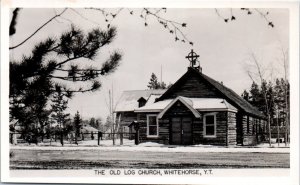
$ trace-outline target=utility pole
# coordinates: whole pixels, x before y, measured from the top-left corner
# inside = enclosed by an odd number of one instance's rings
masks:
[[[113,83],[112,85],[112,90],[109,90],[109,106],[111,121],[112,124],[111,131],[113,143],[114,146],[115,144],[115,125],[114,121],[113,108]]]

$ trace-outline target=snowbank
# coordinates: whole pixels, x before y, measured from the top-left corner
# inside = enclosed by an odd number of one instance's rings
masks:
[[[81,141],[78,146],[73,144],[66,144],[62,147],[59,143],[52,144],[52,146],[43,144],[38,145],[11,145],[10,147],[11,149],[30,150],[80,150],[93,151],[97,150],[102,151],[128,151],[133,152],[137,151],[154,152],[194,152],[198,153],[207,152],[224,152],[231,153],[235,152],[266,153],[289,153],[290,149],[287,147],[265,147],[269,145],[264,144],[253,147],[224,147],[208,145],[179,146],[175,145],[166,145],[155,143],[150,142],[142,143],[138,145],[134,145],[134,141],[130,140],[124,140],[123,145],[120,145],[119,140],[116,141],[116,145],[112,146],[112,140],[106,140],[100,141],[100,146],[98,146],[96,140],[91,141]]]
[[[146,143],[142,143],[138,145],[135,146],[137,147],[161,147],[165,145],[157,143],[151,142],[144,142]]]

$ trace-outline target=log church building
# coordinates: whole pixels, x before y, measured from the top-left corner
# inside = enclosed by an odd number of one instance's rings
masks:
[[[195,145],[199,144],[229,146],[238,145],[255,145],[262,140],[261,134],[265,120],[265,116],[259,111],[236,93],[222,84],[203,74],[198,59],[198,55],[192,50],[190,54],[186,57],[190,62],[187,72],[180,78],[167,90],[148,90],[124,91],[116,107],[115,113],[122,127],[129,128],[131,132],[135,132],[132,123],[138,124],[139,130],[139,138],[140,142],[156,142],[171,145]]]

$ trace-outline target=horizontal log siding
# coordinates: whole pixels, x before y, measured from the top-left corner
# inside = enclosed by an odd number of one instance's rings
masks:
[[[236,145],[236,121],[235,123],[236,118],[235,113],[223,111],[221,112],[216,112],[216,122],[217,120],[216,129],[216,138],[209,138],[203,137],[203,116],[208,113],[213,113],[211,112],[201,112],[201,119],[193,118],[193,123],[192,127],[193,131],[192,133],[193,137],[193,144],[222,145],[220,146],[232,145]],[[169,131],[170,125],[170,120],[168,116],[164,116],[163,118],[159,120],[159,137],[147,137],[147,114],[154,114],[152,113],[138,113],[138,120],[140,123],[140,142],[155,142],[165,144],[169,144],[169,139],[170,135]],[[227,122],[229,124],[227,127]]]
[[[140,124],[140,132],[139,136],[140,142],[155,142],[163,144],[169,144],[169,119],[163,119],[159,120],[159,129],[158,127],[159,136],[157,137],[147,137],[147,114],[151,114],[152,115],[156,113],[138,113],[138,115],[137,117]]]
[[[161,100],[166,99],[175,98],[179,96],[181,96],[193,98],[218,98],[223,97],[217,90],[205,81],[201,81],[194,73],[190,73],[188,77],[184,79],[183,80],[180,85],[176,86],[177,87],[173,89],[172,92],[165,95],[164,96]]]
[[[230,145],[236,145],[237,143],[237,139],[236,141],[237,137],[236,124],[237,119],[236,121],[236,113],[230,112],[228,112],[227,115],[227,126],[228,124],[227,128],[228,132],[227,133],[227,143],[228,147]]]
[[[244,115],[243,118],[243,145],[255,145],[257,144],[257,140],[255,128],[255,121],[256,119],[250,116],[248,116]]]
[[[227,141],[227,112],[225,111],[221,111],[223,112],[217,112],[216,117],[216,137],[214,138],[208,138],[203,136],[203,116],[206,115],[202,113],[202,118],[200,124],[201,132],[200,130],[200,135],[197,135],[197,137],[199,137],[200,142],[199,144],[218,145],[225,146]],[[205,113],[209,113],[211,112],[207,112]]]
[[[201,135],[203,135],[203,119],[201,118],[197,118],[199,119],[194,119],[193,122],[193,134],[192,132],[193,140],[193,144],[204,144],[200,142],[202,142],[201,139],[202,138]],[[203,117],[203,114],[201,114],[201,117]]]
[[[133,111],[129,112],[121,112],[117,113],[116,118],[118,119],[121,114],[120,122],[122,126],[127,126],[131,124],[132,122],[137,120],[137,113],[135,113]]]
[[[257,122],[257,128],[256,130],[257,134],[256,132],[257,138],[257,143],[263,142],[265,138],[264,138],[262,134],[264,131],[264,125],[268,124],[267,123],[267,122],[266,120],[258,119]]]

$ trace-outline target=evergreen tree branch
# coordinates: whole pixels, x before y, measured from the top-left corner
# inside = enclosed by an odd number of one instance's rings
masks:
[[[84,56],[84,54],[74,57],[72,57],[58,63],[57,63],[55,67],[61,67],[62,65],[66,63],[77,59],[85,57]],[[59,68],[55,68],[57,69]]]
[[[69,93],[71,94],[76,93],[80,93],[91,92],[95,91],[101,87],[101,83],[98,81],[94,81],[92,85],[88,88],[78,87],[80,88],[74,89],[63,87],[61,91],[65,93]]]

